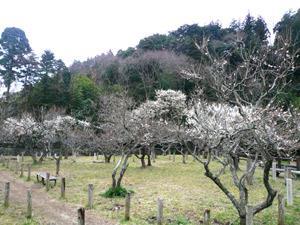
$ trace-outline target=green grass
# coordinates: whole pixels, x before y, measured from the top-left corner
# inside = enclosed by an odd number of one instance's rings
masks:
[[[63,160],[61,167],[61,175],[66,177],[66,199],[60,200],[84,206],[87,205],[87,192],[88,184],[94,184],[94,207],[92,210],[106,218],[119,220],[121,224],[132,225],[146,225],[154,223],[157,211],[157,198],[160,197],[164,199],[164,217],[168,224],[180,224],[184,225],[197,224],[202,220],[205,209],[211,209],[211,218],[224,223],[229,221],[233,224],[238,224],[238,215],[231,203],[212,181],[204,175],[204,170],[201,164],[192,161],[190,156],[187,164],[181,164],[181,156],[177,156],[175,163],[169,160],[167,156],[158,156],[158,158],[151,168],[140,169],[140,163],[136,158],[134,163],[130,158],[130,165],[123,180],[123,187],[134,192],[132,195],[131,212],[131,221],[123,221],[125,198],[106,198],[101,195],[111,187],[111,173],[115,163],[106,164],[102,163],[92,163],[93,157],[83,157],[77,158],[77,163],[72,163],[71,160]],[[293,206],[286,209],[286,220],[289,225],[299,225],[300,217],[300,181],[299,179],[294,182],[295,194],[295,202]],[[254,184],[250,189],[250,203],[254,204],[263,200],[266,195],[266,192],[262,184],[262,170],[258,169],[254,180]],[[255,216],[255,224],[270,225],[277,225],[277,199],[275,199],[274,204],[269,208],[260,213]],[[55,172],[55,162],[52,160],[47,160],[42,164],[33,166],[32,171],[32,179],[34,182],[34,174],[38,171],[48,171],[53,175]],[[238,196],[238,192],[232,184],[228,170],[221,180]],[[285,193],[285,187],[282,177],[273,182],[273,186],[282,193]],[[60,199],[60,180],[58,184],[48,192],[53,198]],[[218,169],[217,164],[213,164],[212,169]]]
[[[1,204],[0,209],[0,224],[3,225],[37,225],[42,224],[35,219],[26,219],[26,216],[25,211],[23,206],[17,205],[11,205],[10,207],[6,208],[4,208]]]

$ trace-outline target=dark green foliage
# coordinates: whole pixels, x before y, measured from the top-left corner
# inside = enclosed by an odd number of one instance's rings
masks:
[[[46,50],[41,58],[40,66],[39,75],[40,80],[34,86],[30,92],[27,96],[27,110],[32,111],[37,108],[43,107],[48,109],[54,106],[63,107],[68,107],[70,101],[69,90],[71,75],[68,69],[65,65],[62,60],[56,60],[54,54],[50,51]]]
[[[7,89],[7,96],[9,96],[10,89],[13,82],[17,80],[25,80],[25,84],[27,85],[28,81],[34,78],[28,76],[35,76],[35,73],[32,71],[35,71],[35,60],[34,56],[29,56],[32,52],[29,42],[23,30],[14,27],[10,27],[5,29],[2,33],[0,41],[0,65],[3,67],[0,67],[0,75],[2,78]],[[27,70],[31,72],[27,74]]]
[[[87,76],[81,75],[77,75],[71,80],[70,91],[70,109],[73,115],[77,117],[79,119],[85,119],[90,118],[92,121],[95,116],[97,116],[95,114],[97,111],[97,106],[99,90],[95,83],[89,78]]]
[[[107,85],[113,85],[117,84],[120,79],[119,69],[119,65],[117,61],[113,62],[109,65],[106,68],[102,77],[103,77],[104,83]]]
[[[248,14],[245,19],[242,26],[242,31],[244,32],[245,36],[243,40],[245,45],[246,49],[250,49],[248,50],[253,51],[261,46],[262,44],[266,44],[266,41],[269,36],[269,32],[266,24],[262,17],[258,17],[255,21],[255,18]]]
[[[202,27],[197,24],[187,25],[187,24],[182,26],[176,30],[170,33],[170,37],[174,38],[176,44],[172,46],[172,49],[177,52],[180,53],[187,55],[196,60],[200,60],[204,57],[203,55],[199,50],[196,45],[202,43],[202,42],[204,38],[208,38],[211,40],[221,40],[222,34],[221,30],[221,26],[217,23],[210,23],[209,25],[203,26]]]
[[[288,12],[282,17],[281,21],[277,23],[273,31],[276,32],[275,43],[275,48],[281,48],[284,43],[289,43],[291,46],[290,50],[290,54],[296,53],[295,64],[295,70],[290,72],[292,73],[289,78],[290,84],[286,90],[287,93],[284,96],[285,104],[288,105],[292,104],[299,108],[300,106],[300,48],[300,9],[296,12]]]
[[[147,37],[141,40],[137,46],[137,48],[145,51],[149,50],[153,51],[162,50],[171,50],[173,45],[175,44],[175,39],[171,36],[159,34],[154,34],[154,35]]]
[[[128,193],[135,193],[131,190],[128,190],[125,188],[121,186],[119,187],[113,188],[111,187],[106,191],[102,194],[100,194],[104,197],[109,198],[113,198],[120,197],[125,198]]]
[[[125,91],[138,103],[153,98],[157,89],[167,89],[180,90],[189,95],[193,93],[195,84],[193,81],[186,80],[181,77],[181,69],[191,65],[210,63],[209,55],[216,58],[220,57],[231,63],[226,68],[229,73],[236,70],[245,60],[243,52],[252,55],[268,44],[267,39],[270,34],[262,17],[255,18],[248,14],[243,21],[233,21],[228,28],[222,28],[220,24],[212,22],[207,25],[201,26],[197,24],[186,24],[167,34],[156,34],[143,38],[136,47],[130,47],[125,50],[121,50],[115,55],[111,52],[94,57],[84,62],[75,61],[69,70],[61,60],[57,60],[52,52],[46,49],[39,61],[33,53],[24,32],[18,28],[6,28],[0,38],[0,75],[9,94],[11,84],[15,81],[22,81],[24,89],[15,99],[17,107],[15,111],[34,111],[42,107],[47,109],[56,106],[64,108],[78,118],[93,120],[98,104],[98,94],[103,93],[111,93]],[[293,46],[290,50],[292,54],[300,49],[300,11],[286,13],[274,29],[276,33],[274,48],[280,49],[283,39],[291,42]],[[300,56],[295,62],[295,71],[291,71],[289,88],[279,95],[278,101],[286,106],[292,104],[298,107],[300,103]],[[206,99],[212,101],[218,101],[215,90],[210,87],[208,83],[203,82],[203,94]],[[72,79],[71,74],[86,74],[87,76],[80,76]],[[206,54],[206,50],[211,54]]]
[[[126,49],[128,50],[119,50],[117,54],[117,56],[122,58],[126,58],[130,56],[134,55],[135,51],[136,52],[135,48],[130,47],[128,48]]]

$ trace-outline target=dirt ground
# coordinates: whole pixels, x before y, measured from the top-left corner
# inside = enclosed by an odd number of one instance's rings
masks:
[[[40,184],[33,184],[30,182],[25,182],[12,176],[10,172],[0,171],[0,187],[4,187],[5,182],[10,182],[10,189],[11,187],[10,196],[10,204],[19,204],[24,205],[24,211],[26,208],[26,202],[27,190],[30,189],[32,190],[32,195],[33,215],[43,219],[43,224],[52,225],[71,225],[78,224],[77,217],[77,209],[82,206],[77,205],[73,205],[51,198],[46,192],[44,187]],[[115,225],[119,223],[113,221],[109,221],[100,217],[93,212],[86,209],[85,217],[86,215],[86,225]],[[0,188],[0,193],[3,197],[3,188]]]

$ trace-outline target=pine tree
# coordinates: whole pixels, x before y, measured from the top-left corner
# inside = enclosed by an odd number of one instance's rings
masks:
[[[32,52],[29,42],[23,30],[13,27],[9,27],[11,28],[6,28],[3,32],[1,36],[0,43],[1,46],[0,51],[0,75],[7,90],[6,96],[9,97],[10,91],[11,86],[13,82],[24,77],[24,73],[26,73],[25,66],[30,64],[31,57],[29,56]]]

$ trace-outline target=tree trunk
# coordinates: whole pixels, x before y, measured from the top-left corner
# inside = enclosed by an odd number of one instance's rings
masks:
[[[277,167],[280,168],[282,167],[282,165],[281,161],[282,163],[281,159],[278,159],[277,162]],[[280,173],[281,172],[276,172],[276,176],[279,177]]]
[[[141,166],[142,168],[146,168],[145,157],[145,155],[142,155],[140,159],[141,161]]]
[[[246,216],[240,216],[240,225],[246,225]]]
[[[234,166],[236,170],[239,170],[239,156],[232,156],[234,162]]]
[[[119,177],[117,181],[117,186],[115,187],[121,187],[121,183],[124,175],[129,165],[127,162],[128,161],[129,155],[126,155],[124,160],[122,166]]]
[[[40,163],[42,163],[44,160],[45,155],[46,156],[45,152],[42,152],[42,153],[38,161]]]
[[[6,99],[9,100],[10,94],[11,82],[9,82],[7,86]]]
[[[37,158],[35,154],[31,154],[32,160],[33,160],[33,164],[37,164],[38,162]]]
[[[182,156],[182,163],[185,164],[186,164],[186,155],[183,151]]]
[[[59,156],[56,160],[56,176],[58,176],[60,171],[60,167],[61,157]]]
[[[64,155],[64,159],[68,159],[68,152],[69,151],[65,150]]]
[[[112,155],[108,155],[104,154],[105,162],[106,163],[110,163],[110,162]]]
[[[121,186],[121,182],[124,175],[128,167],[128,161],[129,155],[122,155],[121,160],[120,158],[112,173],[112,187],[113,189],[117,188]],[[116,179],[116,176],[118,169],[121,165],[122,162],[122,167],[120,172],[119,177],[120,178]]]
[[[150,154],[147,154],[147,157],[148,161],[147,166],[152,166],[151,159],[151,158]]]
[[[296,167],[299,172],[300,170],[300,156],[297,156],[296,159]]]

